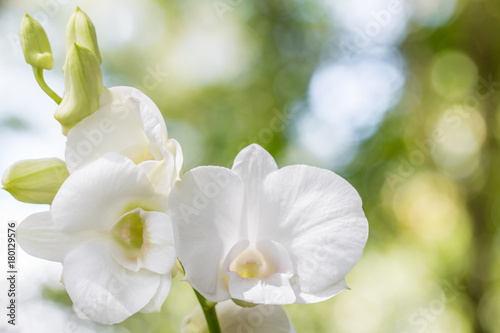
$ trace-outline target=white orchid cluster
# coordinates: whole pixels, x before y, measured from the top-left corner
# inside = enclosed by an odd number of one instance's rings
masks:
[[[50,210],[30,215],[17,227],[18,242],[25,251],[34,256],[63,263],[62,280],[76,311],[97,322],[107,324],[119,323],[138,312],[159,312],[170,291],[173,273],[185,270],[185,280],[191,284],[201,304],[183,323],[182,332],[236,332],[238,325],[250,325],[245,320],[253,310],[265,315],[257,332],[295,332],[280,304],[323,302],[347,288],[344,277],[360,258],[367,239],[368,227],[359,195],[349,183],[331,171],[303,165],[290,166],[279,169],[273,157],[257,144],[249,145],[236,156],[232,169],[213,166],[201,166],[183,174],[183,155],[178,141],[168,138],[165,122],[157,106],[143,93],[131,87],[104,88],[100,66],[101,61],[94,26],[85,13],[78,8],[67,27],[67,51],[64,69],[65,91],[62,100],[43,82],[43,70],[52,68],[52,53],[43,28],[27,14],[23,19],[20,34],[25,56],[41,86],[59,105],[54,114],[67,136],[66,161],[51,159],[20,161],[6,171],[2,180],[5,189],[21,201],[50,204]],[[176,265],[177,257],[182,265]]]

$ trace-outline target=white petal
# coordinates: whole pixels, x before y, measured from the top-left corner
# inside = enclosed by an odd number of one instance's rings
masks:
[[[84,313],[80,311],[80,309],[74,305],[73,303],[72,308],[78,318],[85,321],[90,321],[91,319],[84,314]]]
[[[235,272],[229,272],[229,279],[228,284],[231,297],[237,299],[256,304],[276,304],[280,305],[291,304],[297,300],[293,289],[290,283],[290,277],[285,274],[276,273],[266,278],[261,279],[255,278],[242,278]]]
[[[167,131],[164,119],[160,111],[153,101],[148,97],[137,89],[134,93],[134,98],[138,103],[140,107],[140,111],[142,120],[144,126],[144,130],[150,142],[155,143],[158,147],[162,147],[167,141]]]
[[[183,156],[181,148],[178,142],[173,139],[168,139],[167,130],[164,119],[160,111],[153,101],[139,90],[128,87],[116,87],[121,92],[130,94],[138,103],[144,130],[150,142],[150,152],[153,156],[155,160],[160,161],[164,159],[168,167],[171,171],[168,175],[171,179],[173,184],[179,178],[179,174],[182,168],[183,162]],[[153,145],[157,147],[151,147]]]
[[[221,270],[221,266],[228,251],[239,240],[241,213],[243,201],[243,184],[240,178],[230,170],[218,167],[200,167],[187,172],[174,188],[170,196],[168,211],[173,223],[175,244],[178,256],[186,271],[186,280],[207,299],[216,302],[230,298]]]
[[[259,237],[272,239],[285,247],[295,264],[295,275],[291,280],[297,294],[297,302],[302,303],[314,302],[330,298],[345,288],[344,277],[361,257],[368,235],[368,224],[363,212],[361,199],[356,191],[347,181],[330,171],[307,166],[290,166],[273,173],[266,178],[261,203],[262,208],[259,229]]]
[[[165,176],[167,179],[163,181],[168,184],[168,194],[172,186],[178,181],[182,175],[183,171],[183,157],[182,150],[179,143],[173,139],[168,139],[161,149],[161,151],[164,157],[164,161],[168,168],[168,175]]]
[[[106,154],[101,158],[79,169],[71,174],[69,178],[65,181],[54,199],[51,210],[52,217],[55,225],[67,232],[73,232],[85,230],[107,230],[120,216],[134,208],[140,207],[150,210],[156,210],[161,204],[161,198],[156,198],[153,188],[147,175],[131,161],[125,157],[115,154]]]
[[[164,198],[164,206],[160,211],[166,211],[167,199],[177,179],[177,176],[173,162],[169,163],[168,163],[166,158],[162,161],[150,160],[141,163],[137,166],[147,174],[151,182],[154,186],[156,193]]]
[[[63,262],[63,278],[67,291],[75,306],[89,318],[103,324],[112,324],[121,322],[147,305],[157,292],[160,282],[160,275],[146,270],[135,272],[129,271],[114,261],[107,252],[107,244],[103,241],[94,241],[85,244],[68,254]]]
[[[257,181],[261,181],[269,174],[277,170],[278,168],[274,158],[263,148],[257,144],[252,144],[241,150],[235,158],[232,168],[233,171],[239,175],[244,181],[246,186],[251,185]]]
[[[111,100],[94,113],[84,119],[69,131],[67,138],[66,157],[66,162],[68,169],[71,173],[79,167],[88,163],[108,152],[115,152],[126,156],[137,163],[142,162],[148,153],[148,138],[144,130],[140,110],[140,101],[131,97],[128,91],[122,91],[123,89],[112,88],[103,94],[102,100],[107,98],[111,98]]]
[[[141,210],[141,215],[144,225],[144,243],[139,256],[140,266],[144,268],[160,274],[168,274],[173,268],[177,258],[174,245],[172,226],[169,215],[158,212],[147,212]]]
[[[256,245],[258,250],[271,260],[278,271],[279,272],[286,275],[286,276],[291,277],[294,275],[294,270],[292,261],[286,249],[280,244],[274,241],[270,240],[260,240]]]
[[[231,301],[226,301],[216,305],[216,309],[222,333],[248,332],[257,333],[296,333],[296,332],[286,313],[280,306],[264,305],[248,308],[241,307],[236,305]],[[206,322],[202,311],[199,305],[193,312],[193,313],[184,319],[181,328],[181,333],[190,333],[195,332],[204,333],[208,333]]]
[[[126,104],[128,100],[132,99],[135,100],[138,106],[137,110],[140,112],[143,125],[146,133],[152,134],[152,137],[157,136],[159,140],[167,136],[167,132],[164,120],[159,109],[151,99],[141,91],[135,88],[127,86],[117,86],[109,89],[110,95],[101,97],[100,105],[105,106],[111,103],[120,104]]]
[[[16,233],[17,241],[24,251],[31,255],[48,260],[62,262],[67,253],[68,253],[77,247],[91,235],[88,233],[81,233],[71,234],[63,232],[53,224],[50,212],[43,212],[30,215],[17,227]]]
[[[139,311],[145,313],[160,312],[163,304],[168,296],[171,286],[172,281],[172,277],[170,273],[168,274],[162,275],[158,289],[155,295],[151,300],[144,308]]]
[[[315,303],[324,301],[336,295],[345,290],[349,289],[344,279],[327,288],[320,291],[319,292],[309,293],[302,292],[298,298],[297,303]]]
[[[144,161],[139,165],[143,168],[150,178],[152,183],[155,184],[155,188],[163,195],[167,197],[175,184],[180,178],[183,166],[183,157],[181,148],[178,142],[174,139],[170,139],[160,148],[156,147],[149,149],[152,151],[157,151],[158,157],[154,160]]]
[[[264,180],[269,174],[277,170],[278,168],[274,159],[267,151],[257,144],[252,144],[245,148],[236,156],[232,169],[236,173],[242,178],[245,185],[245,203],[244,219],[243,223],[246,223],[246,229],[247,233],[246,238],[254,239],[257,231],[258,221],[260,213],[260,197]]]
[[[163,151],[162,147],[168,143],[168,136],[165,121],[160,111],[154,102],[149,97],[139,90],[132,87],[120,86],[111,88],[114,94],[120,96],[123,104],[133,104],[137,105],[134,111],[139,112],[144,132],[149,142],[150,153],[153,155],[154,159],[159,161],[168,156]],[[156,147],[152,147],[153,144]]]
[[[175,155],[175,165],[177,176],[177,180],[179,180],[181,175],[183,171],[183,155],[181,147],[177,140],[173,139],[169,139],[167,145],[167,146],[171,152]]]

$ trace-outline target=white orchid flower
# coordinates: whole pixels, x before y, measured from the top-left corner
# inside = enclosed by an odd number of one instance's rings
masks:
[[[106,154],[101,158],[74,171],[63,184],[54,199],[50,211],[33,214],[24,220],[17,229],[18,243],[30,255],[63,263],[62,280],[75,307],[92,320],[106,324],[119,323],[138,311],[145,312],[159,311],[170,290],[172,269],[176,259],[170,220],[166,212],[166,198],[155,190],[142,165],[138,166],[125,157],[117,154]]]
[[[175,139],[168,139],[166,125],[161,113],[152,100],[140,91],[131,87],[114,87],[104,90],[99,101],[99,110],[86,117],[72,128],[67,135],[66,162],[69,173],[109,152],[115,152],[127,157],[137,164],[145,163],[148,169],[148,173],[157,187],[162,189],[167,194],[178,179],[182,171],[183,157],[181,147]]]
[[[255,143],[242,150],[235,159],[232,169],[210,166],[195,168],[184,175],[182,181],[176,184],[169,198],[169,214],[172,220],[177,254],[185,269],[185,279],[209,301],[218,302],[231,298],[252,303],[271,304],[312,303],[325,300],[346,289],[345,276],[360,258],[368,236],[368,224],[363,212],[361,199],[355,189],[345,180],[331,171],[303,165],[288,166],[278,170],[276,163],[270,154]]]
[[[216,310],[221,329],[221,333],[249,332],[258,333],[297,333],[285,311],[280,306],[272,305],[261,305],[247,308],[238,306],[231,301],[225,301],[216,305]],[[183,333],[209,333],[206,321],[204,315],[200,306],[197,306],[191,314],[184,318],[180,332]]]

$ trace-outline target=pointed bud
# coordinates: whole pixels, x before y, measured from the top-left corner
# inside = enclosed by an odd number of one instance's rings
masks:
[[[76,43],[89,49],[96,57],[100,65],[102,62],[98,46],[95,28],[92,22],[88,16],[78,7],[70,19],[66,29],[66,52],[67,54],[74,43]]]
[[[62,160],[55,158],[45,158],[47,159],[24,160],[13,164],[4,174],[2,178],[2,182],[4,189],[10,193],[15,198],[20,201],[30,203],[47,204],[51,204],[58,190],[69,175],[68,171],[65,164]]]
[[[27,63],[35,67],[50,70],[53,66],[53,58],[50,45],[46,33],[41,25],[27,14],[25,14],[22,20],[19,33],[21,46]]]
[[[99,63],[95,55],[87,48],[79,45],[75,43],[70,49],[67,54],[65,65],[64,77],[65,83],[65,90],[62,102],[55,111],[55,117],[61,124],[63,128],[63,134],[67,135],[68,131],[80,121],[96,111],[99,107],[99,98],[103,91],[103,84],[102,75]]]

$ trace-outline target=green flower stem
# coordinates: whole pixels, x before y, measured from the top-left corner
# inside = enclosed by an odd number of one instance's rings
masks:
[[[200,304],[205,316],[207,323],[208,328],[210,333],[221,333],[221,331],[216,312],[215,305],[218,303],[211,302],[207,300],[199,293],[194,289],[193,289]]]
[[[57,95],[46,83],[43,76],[43,68],[33,67],[33,72],[37,82],[44,92],[50,97],[58,104],[60,104],[62,100],[62,98]]]

